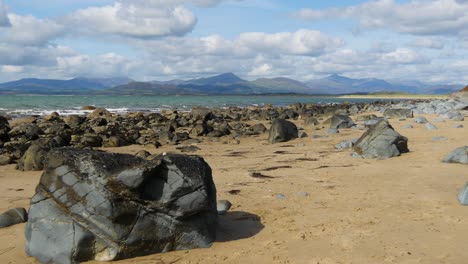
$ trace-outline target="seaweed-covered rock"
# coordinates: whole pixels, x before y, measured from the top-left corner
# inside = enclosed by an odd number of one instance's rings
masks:
[[[54,149],[49,153],[46,170],[43,174],[32,199],[26,231],[26,253],[43,263],[78,263],[91,260],[108,261],[156,253],[210,246],[215,239],[217,220],[216,191],[212,178],[211,169],[201,157],[170,154],[156,157],[152,162],[132,155],[107,153],[98,151],[67,149]]]
[[[387,121],[382,120],[373,126],[360,137],[355,144],[354,148],[353,156],[370,159],[383,159],[398,156],[403,153],[409,152],[407,144],[408,140],[406,137],[402,136],[397,132],[393,128]]]
[[[290,140],[295,139],[298,137],[298,130],[295,124],[291,122],[285,120],[285,119],[278,118],[273,121],[273,122],[269,132],[269,142],[272,143],[285,142]]]

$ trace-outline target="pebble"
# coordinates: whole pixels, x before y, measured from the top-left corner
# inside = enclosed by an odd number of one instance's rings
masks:
[[[277,194],[274,196],[278,199],[283,200],[287,199],[287,196],[283,194]]]
[[[430,123],[426,123],[425,127],[427,128],[425,129],[432,130],[437,130],[438,128],[434,125]]]
[[[226,214],[231,207],[233,205],[227,200],[220,200],[218,201],[217,202],[217,209],[218,215],[222,215]]]

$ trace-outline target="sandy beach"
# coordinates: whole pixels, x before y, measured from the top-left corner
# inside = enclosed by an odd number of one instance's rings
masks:
[[[468,121],[436,123],[438,130],[429,131],[422,125],[413,123],[412,118],[402,122],[391,118],[391,123],[397,131],[408,138],[411,152],[398,157],[385,160],[371,160],[357,159],[350,156],[351,150],[337,150],[333,146],[343,140],[360,136],[364,131],[356,129],[343,129],[336,135],[326,135],[326,128],[305,128],[310,137],[277,144],[267,144],[267,134],[242,138],[239,145],[224,144],[220,142],[204,142],[197,145],[202,149],[195,154],[202,155],[212,168],[218,199],[228,199],[234,204],[229,213],[219,217],[218,238],[211,248],[167,253],[120,261],[115,263],[326,263],[466,263],[468,256],[465,246],[468,242],[468,207],[461,206],[455,197],[468,179],[466,165],[441,163],[441,159],[452,150],[468,143]],[[0,167],[0,212],[15,207],[29,207],[29,202],[42,172],[23,172],[15,170],[15,165]],[[24,253],[24,223],[0,230],[0,263],[37,263]],[[133,145],[120,148],[105,148],[106,151],[134,154],[143,148],[154,154],[165,152],[178,152],[174,146],[165,146],[159,149]],[[261,172],[266,178],[254,178],[249,176],[249,171]],[[437,142],[431,141],[434,136],[444,136],[448,140]],[[402,129],[403,124],[413,124],[414,129]],[[463,129],[456,129],[451,126],[462,123]],[[311,134],[327,136],[322,138],[310,138]],[[437,116],[425,115],[430,121]],[[302,125],[302,120],[297,120],[296,125]]]

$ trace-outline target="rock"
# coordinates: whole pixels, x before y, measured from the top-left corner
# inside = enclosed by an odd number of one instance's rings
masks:
[[[466,183],[464,187],[460,193],[459,192],[458,199],[462,205],[468,205],[468,183]]]
[[[12,158],[10,156],[6,155],[0,155],[0,166],[2,166],[10,164],[12,162]]]
[[[448,139],[446,137],[442,136],[435,136],[437,137],[433,137],[432,140],[433,141],[447,141]]]
[[[233,205],[227,200],[220,200],[218,201],[217,202],[217,209],[218,215],[222,215],[226,214],[231,207]]]
[[[410,109],[386,109],[383,114],[385,118],[389,118],[389,119],[393,118],[398,119],[403,117],[404,118],[413,118],[413,111]]]
[[[108,261],[176,250],[184,250],[209,246],[215,239],[217,222],[216,191],[212,178],[211,169],[201,157],[171,154],[161,155],[151,162],[131,155],[106,153],[98,151],[67,149],[57,149],[50,152],[46,170],[43,174],[31,202],[28,222],[26,226],[26,253],[42,263],[79,263],[92,260]]]
[[[31,124],[36,122],[37,121],[37,117],[23,117],[25,118],[20,118],[14,119],[9,122],[10,123],[10,127],[13,127],[11,128],[24,124]]]
[[[326,133],[329,134],[338,134],[339,132],[339,130],[335,128],[332,128],[328,129]]]
[[[44,134],[44,132],[35,124],[22,124],[13,128],[9,133],[10,137],[15,138],[23,138],[27,140],[33,140],[38,139],[40,135]]]
[[[464,127],[463,124],[457,124],[452,126],[454,128],[463,128]]]
[[[175,147],[177,148],[175,149],[179,150],[183,153],[191,152],[195,152],[199,150],[202,150],[198,147],[193,145],[188,145],[184,146]]]
[[[294,139],[298,137],[298,130],[295,124],[291,122],[285,120],[285,119],[278,118],[274,120],[270,129],[269,136],[269,143],[273,143],[284,142]]]
[[[262,134],[266,132],[267,130],[267,129],[264,124],[259,123],[254,125],[249,128],[249,131],[253,132],[255,134]]]
[[[358,116],[356,120],[359,121],[364,121],[376,119],[379,118],[376,115],[372,114],[367,114],[369,115],[364,115]]]
[[[96,110],[97,108],[93,106],[84,106],[80,109],[82,110],[89,111]]]
[[[330,128],[335,129],[350,128],[354,126],[355,124],[349,116],[345,115],[335,115],[328,119],[330,120],[325,122],[329,123],[328,122],[330,123]]]
[[[70,116],[65,116],[63,119],[64,122],[71,127],[76,127],[80,126],[83,122],[84,120],[85,119],[78,115],[68,115]]]
[[[17,164],[16,169],[23,171],[39,171],[44,169],[44,164],[47,154],[52,148],[57,147],[62,147],[61,143],[54,140],[45,139],[41,139],[33,142],[29,148],[26,151],[23,156],[19,159]]]
[[[151,156],[151,153],[147,151],[143,150],[141,150],[135,154],[135,156],[145,159],[150,156]]]
[[[420,124],[424,124],[428,123],[428,121],[425,117],[419,116],[420,117],[416,117],[414,120],[414,122]]]
[[[316,126],[320,124],[320,122],[314,117],[307,117],[304,121],[304,127],[311,126]]]
[[[26,222],[28,218],[27,211],[23,208],[16,208],[7,211],[1,214],[0,215],[0,228],[3,228]]]
[[[94,111],[87,115],[87,116],[89,119],[104,118],[108,118],[112,117],[112,114],[107,110],[103,108],[98,108],[94,110]]]
[[[405,129],[411,129],[414,127],[410,124],[406,124],[402,127]]]
[[[459,112],[448,112],[446,113],[441,115],[442,118],[451,120],[456,121],[464,121],[464,115]]]
[[[409,152],[407,144],[408,140],[407,138],[402,136],[394,130],[392,126],[386,120],[381,120],[381,121],[364,133],[355,144],[353,156],[369,159],[385,159],[401,155],[401,153]]]
[[[309,193],[302,191],[301,191],[296,194],[299,196],[304,197],[308,197],[309,195]]]
[[[354,139],[345,140],[335,145],[335,148],[338,149],[347,149],[352,148],[359,138],[352,138]]]
[[[443,162],[448,163],[455,163],[468,164],[468,146],[464,146],[456,149],[447,155],[443,160]]]
[[[425,126],[427,130],[437,130],[438,128],[434,125],[430,123],[426,123]]]
[[[308,136],[308,134],[307,133],[303,131],[299,131],[298,134],[298,138],[307,138]]]
[[[287,196],[283,194],[277,194],[274,196],[278,199],[283,200],[287,199]]]

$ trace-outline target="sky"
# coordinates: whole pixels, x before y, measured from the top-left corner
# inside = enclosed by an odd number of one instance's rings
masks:
[[[368,1],[350,0],[346,1],[266,0],[37,0],[0,0],[0,83],[22,78],[69,79],[76,77],[99,77],[103,78],[125,76],[142,81],[196,78],[231,72],[245,79],[284,77],[305,81],[335,74],[356,78],[377,78],[389,80],[415,80],[429,83],[468,84],[468,0],[412,0],[408,1],[386,0]]]

